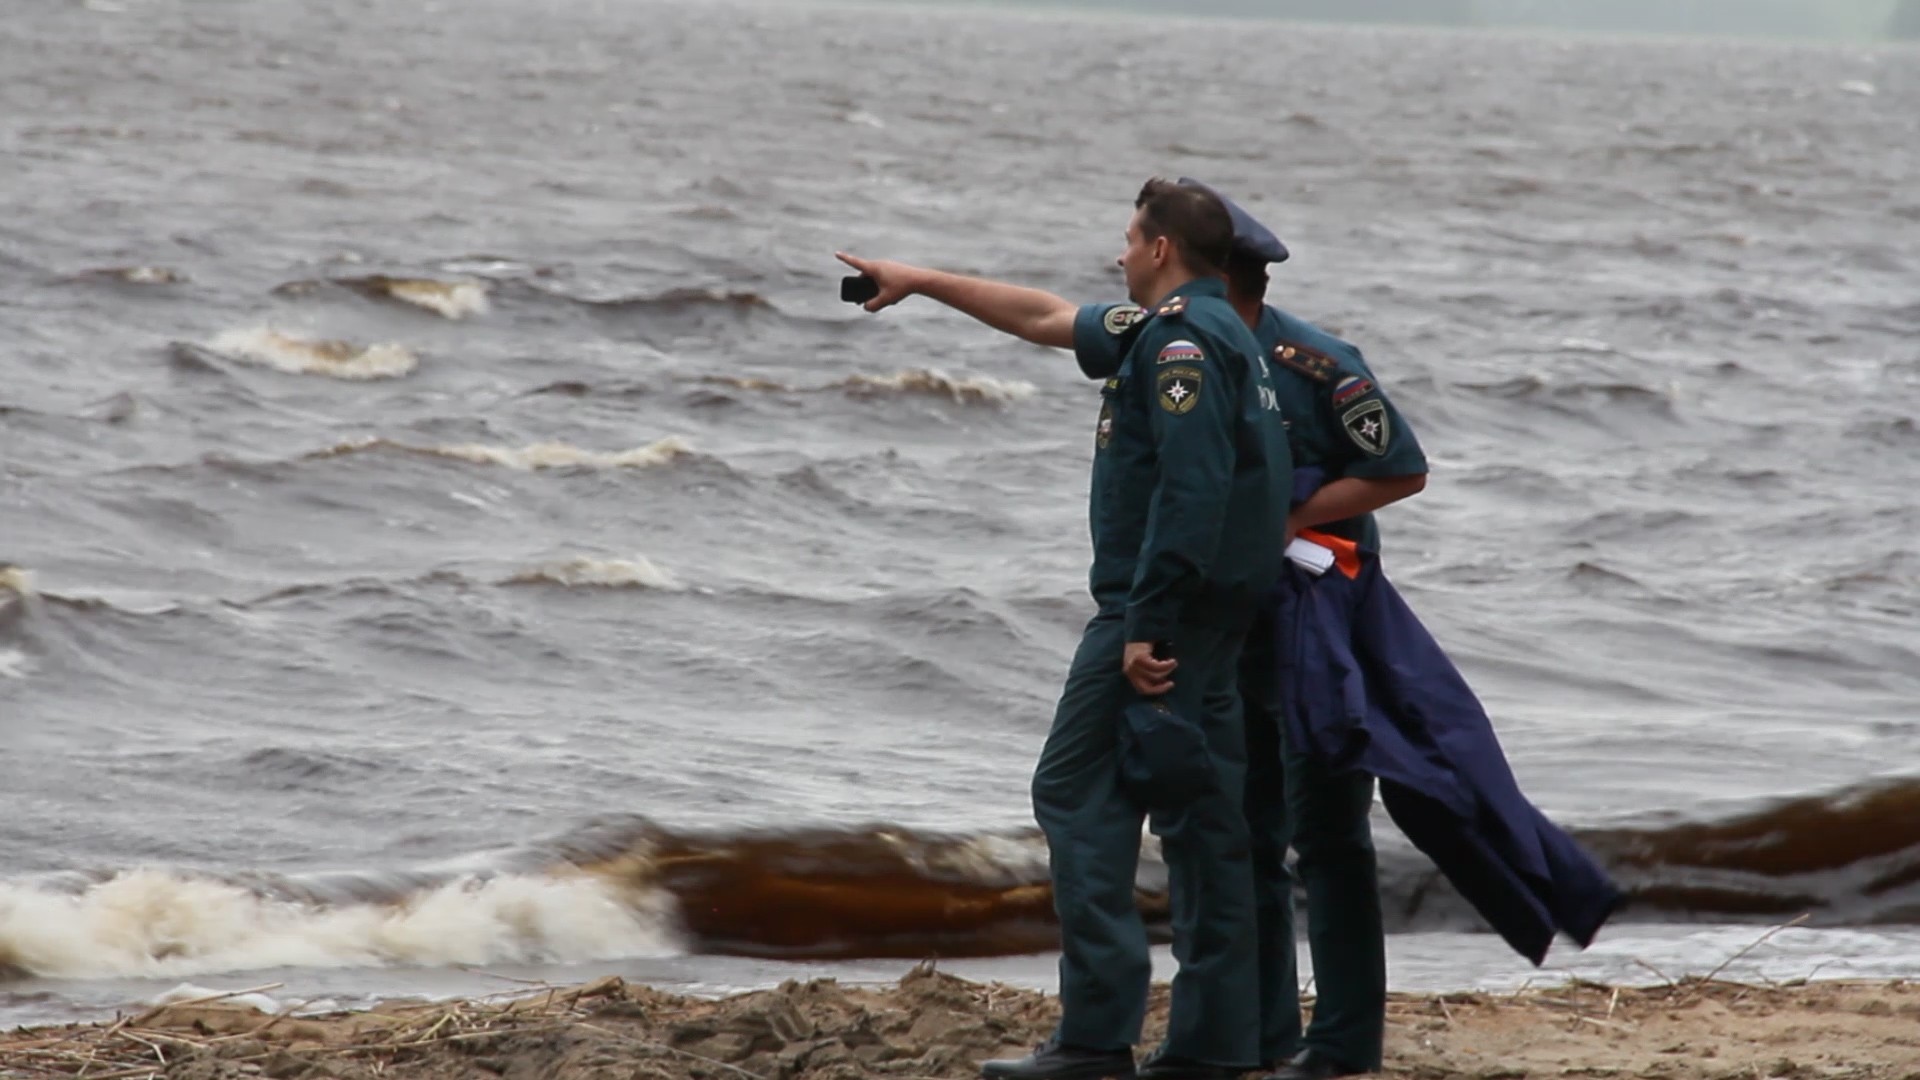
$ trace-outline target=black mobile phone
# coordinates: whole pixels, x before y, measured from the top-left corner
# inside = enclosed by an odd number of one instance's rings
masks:
[[[877,282],[872,278],[864,275],[842,277],[840,295],[841,301],[857,304],[863,304],[877,297],[879,293]]]
[[[1174,644],[1168,640],[1162,640],[1154,643],[1151,652],[1152,659],[1163,661],[1175,659]]]

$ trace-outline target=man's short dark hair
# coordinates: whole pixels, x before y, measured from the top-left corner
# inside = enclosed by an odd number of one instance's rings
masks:
[[[1210,192],[1156,177],[1146,181],[1136,200],[1136,209],[1141,211],[1141,228],[1148,239],[1169,238],[1189,270],[1216,275],[1224,272],[1232,249],[1234,234],[1231,216],[1219,199]]]

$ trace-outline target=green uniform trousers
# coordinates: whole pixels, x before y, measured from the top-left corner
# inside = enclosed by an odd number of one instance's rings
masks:
[[[1355,1069],[1378,1070],[1382,1057],[1386,980],[1383,929],[1375,853],[1369,826],[1375,780],[1359,771],[1335,775],[1287,747],[1275,676],[1271,621],[1260,619],[1251,632],[1241,668],[1241,688],[1246,701],[1249,770],[1245,798],[1253,854],[1259,931],[1260,1053],[1263,1061],[1276,1063],[1307,1047]],[[1313,962],[1316,998],[1311,1025],[1302,1038],[1294,915],[1294,877],[1284,860],[1290,845],[1298,855],[1295,871],[1306,892],[1308,940]]]
[[[1101,612],[1088,624],[1070,671],[1031,786],[1036,818],[1047,838],[1056,908],[1061,928],[1060,991],[1063,1015],[1055,1040],[1095,1051],[1129,1047],[1140,1038],[1151,968],[1146,931],[1134,897],[1144,807],[1122,789],[1120,763],[1123,710],[1140,699],[1121,672],[1125,638],[1122,612]],[[1253,867],[1243,809],[1246,741],[1236,684],[1242,631],[1235,629],[1182,625],[1174,641],[1179,666],[1166,704],[1201,728],[1218,787],[1181,805],[1156,808],[1151,820],[1169,870],[1174,951],[1178,962],[1166,1054],[1229,1067],[1257,1065],[1258,1005]]]

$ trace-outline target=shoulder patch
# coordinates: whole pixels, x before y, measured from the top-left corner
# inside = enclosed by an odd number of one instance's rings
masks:
[[[1378,457],[1385,455],[1392,439],[1389,417],[1383,402],[1378,399],[1362,401],[1341,415],[1340,422],[1354,444],[1371,456]]]
[[[1110,335],[1117,336],[1121,335],[1148,317],[1148,313],[1141,307],[1129,304],[1123,304],[1110,308],[1103,317],[1103,327]]]
[[[1338,383],[1333,390],[1332,406],[1337,409],[1374,390],[1374,384],[1368,379],[1358,376],[1349,376]]]
[[[1174,296],[1156,310],[1155,314],[1162,317],[1182,314],[1186,309],[1188,301],[1184,296]]]
[[[1160,372],[1157,381],[1157,398],[1162,410],[1176,415],[1185,415],[1197,405],[1204,381],[1204,371],[1199,366],[1182,366],[1169,367]]]
[[[1278,363],[1317,382],[1328,382],[1337,370],[1338,364],[1331,358],[1307,348],[1290,344],[1283,343],[1275,346],[1272,355]]]
[[[1205,361],[1204,351],[1194,342],[1182,339],[1171,342],[1160,350],[1156,360],[1156,364],[1182,363],[1197,364]]]

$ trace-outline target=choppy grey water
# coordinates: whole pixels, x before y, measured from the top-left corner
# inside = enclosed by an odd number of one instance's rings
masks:
[[[1086,615],[1084,494],[1096,396],[1065,356],[1013,343],[922,301],[870,318],[836,302],[836,247],[1013,279],[1092,301],[1122,292],[1112,264],[1132,193],[1149,173],[1197,175],[1238,197],[1294,245],[1273,299],[1360,342],[1434,458],[1430,490],[1384,518],[1391,571],[1486,699],[1528,792],[1610,861],[1639,901],[1573,970],[1710,969],[1772,921],[1815,915],[1744,960],[1772,973],[1920,974],[1920,599],[1916,451],[1920,451],[1920,54],[1911,49],[1569,38],[960,10],[574,0],[468,2],[92,0],[27,5],[0,20],[0,561],[0,969],[0,1020],[110,1005],[155,988],[266,969],[344,997],[489,988],[454,964],[543,974],[615,969],[694,988],[749,985],[793,970],[883,973],[924,952],[1017,956],[976,967],[1045,982],[1020,889],[1045,878],[1025,786],[1071,646]],[[1399,984],[1503,984],[1530,973],[1424,886],[1426,868],[1382,823]],[[1005,910],[972,928],[915,924],[955,890]],[[826,880],[839,899],[793,899]]]

